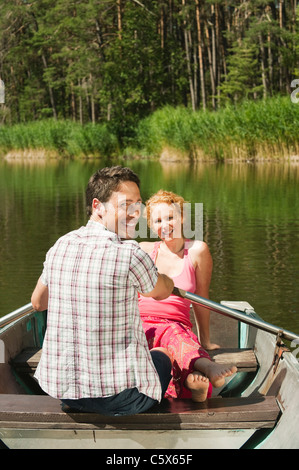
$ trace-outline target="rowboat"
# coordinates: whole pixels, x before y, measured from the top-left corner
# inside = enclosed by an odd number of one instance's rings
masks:
[[[97,414],[61,410],[60,401],[45,394],[33,377],[40,357],[46,326],[47,312],[36,312],[30,303],[0,319],[0,448],[23,449],[133,449],[243,449],[284,449],[299,448],[299,391],[298,336],[262,321],[248,302],[227,302],[202,304],[211,310],[211,333],[213,340],[221,345],[221,349],[211,353],[211,359],[219,363],[236,363],[239,372],[227,379],[222,389],[215,389],[211,398],[202,403],[195,403],[190,400],[163,399],[161,403],[148,412],[132,416],[110,417]],[[287,348],[282,342],[283,338],[292,343]],[[194,298],[190,301],[200,303],[200,298]],[[184,291],[180,295],[189,296]]]

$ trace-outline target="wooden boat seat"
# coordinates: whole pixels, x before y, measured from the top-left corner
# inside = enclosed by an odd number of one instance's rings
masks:
[[[258,366],[255,354],[252,349],[225,348],[209,352],[212,359],[217,363],[232,363],[236,365],[239,372],[244,371],[249,372],[256,371]],[[12,364],[17,371],[23,373],[34,373],[41,357],[41,349],[28,348],[22,351],[17,357],[13,359]]]
[[[69,412],[61,411],[60,400],[44,395],[28,395],[0,394],[0,428],[37,429],[69,429],[76,430],[80,429],[91,430],[175,430],[250,429],[273,428],[281,411],[274,396],[264,396],[229,398],[212,398],[203,403],[195,403],[189,400],[164,399],[161,404],[157,405],[148,412],[131,416],[109,417],[93,413]]]
[[[69,410],[69,412],[62,411],[60,401],[46,395],[17,395],[1,394],[0,399],[0,427],[31,429],[46,429],[133,430],[175,430],[250,429],[273,428],[280,413],[275,397],[271,396],[212,398],[203,403],[195,403],[190,400],[180,400],[164,399],[161,404],[157,405],[148,412],[137,415],[121,417],[109,417],[92,413],[82,413]],[[252,371],[257,369],[258,365],[254,352],[249,349],[223,349],[215,351],[211,354],[212,359],[219,363],[234,362],[240,371]],[[22,375],[32,375],[35,371],[41,356],[41,349],[31,349],[23,350],[12,362],[13,367]]]

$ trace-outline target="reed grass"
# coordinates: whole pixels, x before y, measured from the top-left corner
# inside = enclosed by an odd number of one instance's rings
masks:
[[[194,112],[190,109],[181,107],[175,108],[169,106],[157,111],[147,118],[140,122],[137,134],[139,147],[150,155],[161,155],[166,148],[169,154],[177,152],[184,155],[188,158],[212,158],[217,160],[258,158],[271,158],[299,153],[299,105],[292,103],[289,97],[278,97],[257,102],[247,101],[237,106],[230,105],[216,112],[206,111],[200,111]]]
[[[87,124],[83,126],[78,123],[67,121],[43,120],[33,122],[18,124],[11,126],[0,126],[0,146],[4,151],[33,149],[46,149],[53,151],[62,156],[76,156],[80,157],[112,155],[118,153],[118,141],[115,135],[110,132],[105,124]]]
[[[122,149],[117,136],[104,124],[89,124],[83,125],[70,121],[45,120],[8,126],[4,125],[0,126],[0,149],[2,154],[13,150],[46,149],[59,155],[80,157],[99,156],[109,157],[118,156],[140,156],[145,157],[166,156],[166,158],[189,159],[243,160],[260,158],[271,159],[284,156],[299,155],[299,104],[292,103],[289,97],[277,97],[260,101],[246,101],[237,106],[229,105],[215,112],[209,111],[194,111],[185,107],[164,107],[137,123],[135,136],[131,141],[131,148]]]

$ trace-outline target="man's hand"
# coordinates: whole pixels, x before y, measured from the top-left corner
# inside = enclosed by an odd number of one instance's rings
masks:
[[[144,297],[151,297],[155,299],[156,300],[162,300],[170,296],[173,290],[174,286],[173,280],[167,276],[168,275],[158,273],[158,280],[155,287],[154,288],[151,292],[145,294],[141,293]]]

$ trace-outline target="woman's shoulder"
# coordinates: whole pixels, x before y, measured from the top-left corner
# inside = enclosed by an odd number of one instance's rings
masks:
[[[195,267],[202,264],[203,262],[211,264],[212,263],[212,259],[208,245],[205,242],[197,240],[191,240],[188,247],[188,243],[186,246],[187,249],[193,265]]]
[[[186,243],[186,247],[187,249],[195,254],[204,254],[205,252],[209,252],[209,250],[208,246],[205,242],[198,240],[187,240]]]

